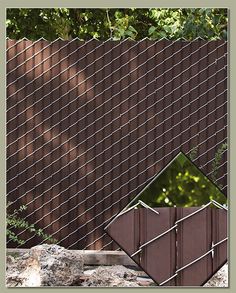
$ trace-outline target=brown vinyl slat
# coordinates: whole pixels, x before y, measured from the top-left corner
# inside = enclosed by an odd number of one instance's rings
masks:
[[[176,266],[175,259],[175,229],[174,229],[168,233],[157,240],[144,247],[140,255],[141,259],[140,264],[142,268],[145,268],[146,272],[151,272],[151,277],[162,282],[166,280],[171,276],[174,275]],[[164,232],[169,229],[174,225],[175,219],[175,209],[169,208],[156,208],[154,209],[159,212],[159,215],[147,209],[140,209],[140,243],[143,244]],[[173,279],[165,284],[165,286],[170,286],[175,284],[175,280]]]
[[[133,253],[138,250],[140,238],[140,219],[139,210],[133,209],[135,210],[129,211],[131,212],[126,213],[120,217],[116,218],[115,222],[113,224],[111,229],[108,227],[107,231],[112,238],[113,239],[119,239],[119,241],[118,245],[129,255]],[[134,258],[135,262],[139,264],[139,256],[135,256]],[[126,224],[129,223],[128,225]]]
[[[53,114],[59,111],[60,107],[58,101],[56,104],[55,100],[60,97],[59,96],[58,90],[53,90],[57,87],[57,83],[56,79],[53,79],[50,84],[51,84],[51,96],[50,94],[51,102],[51,107],[52,114],[51,121],[51,125],[55,126],[53,129],[53,135],[54,139],[52,141],[52,150],[51,159],[53,163],[52,167],[52,171],[55,175],[54,180],[59,180],[60,176],[59,172],[59,168],[62,167],[59,159],[60,155],[60,137],[56,136],[60,133],[60,127],[59,123],[60,119],[59,117],[59,113]],[[58,239],[59,233],[57,232],[60,228],[60,221],[55,219],[59,219],[60,215],[59,205],[60,205],[60,185],[56,185],[52,187],[51,192],[54,197],[52,204],[52,208],[54,208],[53,212],[51,212],[51,216],[53,219],[53,223],[50,228],[51,233],[55,233],[53,236]],[[50,69],[50,73],[54,78],[59,72],[59,67],[54,65],[60,60],[59,55],[53,55],[51,58],[51,63],[53,68]],[[52,55],[59,49],[59,44],[58,42],[51,45]]]
[[[89,233],[90,238],[94,234],[94,245],[97,250],[102,248],[102,244],[100,238],[104,232],[100,229],[99,231],[96,227],[101,226],[104,221],[104,215],[103,211],[105,210],[104,203],[103,199],[105,191],[103,187],[105,184],[104,175],[106,168],[105,163],[105,157],[103,151],[105,149],[105,145],[103,140],[105,136],[104,109],[105,95],[103,94],[105,90],[105,84],[103,81],[105,78],[105,72],[104,67],[106,63],[102,58],[99,59],[98,68],[99,69],[98,80],[99,82],[97,88],[98,96],[95,101],[97,103],[93,106],[97,107],[97,104],[100,108],[98,128],[102,130],[96,135],[95,134],[95,139],[100,142],[98,150],[100,154],[101,160],[101,165],[96,173],[98,181],[96,183],[95,188],[96,200],[97,204],[95,210],[91,215],[91,218],[95,217],[95,227],[92,229],[95,229],[94,233]],[[98,48],[99,56],[103,56],[106,52],[105,50],[105,46]],[[98,44],[94,39],[95,45]],[[93,242],[89,241],[88,240],[88,244]],[[92,121],[95,118],[91,117]],[[93,84],[96,84],[95,80]]]
[[[192,216],[178,224],[178,230],[177,238],[178,244],[178,262],[177,267],[181,268],[190,263],[211,249],[211,208],[207,208]],[[192,286],[201,285],[207,281],[207,276],[212,274],[212,263],[211,254],[208,255],[179,272],[176,278],[176,285]],[[196,211],[199,207],[194,207],[190,208],[177,208],[177,219],[180,219]]]
[[[212,211],[213,232],[213,243],[216,243],[226,238],[227,236],[227,214],[222,210],[217,210],[219,209]],[[227,241],[226,241],[214,249],[214,254],[213,265],[212,269],[214,273],[216,272],[218,267],[223,265],[228,256],[227,247]]]

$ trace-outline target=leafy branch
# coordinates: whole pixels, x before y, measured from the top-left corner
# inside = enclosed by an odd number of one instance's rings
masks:
[[[18,229],[25,230],[37,236],[42,238],[45,241],[47,241],[51,243],[55,243],[58,241],[50,235],[47,234],[43,232],[43,229],[36,228],[34,224],[30,224],[19,215],[28,208],[24,205],[21,205],[19,209],[15,209],[12,213],[7,213],[7,217],[6,221],[7,227],[6,234],[9,240],[15,242],[20,245],[23,245],[26,241],[18,237],[16,233],[15,234],[14,229]],[[10,202],[8,202],[7,205],[7,209],[9,208]]]
[[[223,143],[218,149],[215,155],[215,157],[212,163],[211,179],[215,184],[217,180],[217,176],[220,164],[221,164],[222,158],[222,157],[224,153],[227,148],[227,143]],[[223,186],[218,186],[221,187]]]
[[[210,173],[211,173],[210,177],[213,182],[220,188],[222,188],[223,187],[219,184],[217,184],[217,177],[219,169],[222,159],[224,153],[227,149],[227,143],[224,143],[220,145],[215,154],[214,159],[211,166],[211,170]],[[191,149],[188,155],[191,161],[192,159],[192,161],[197,158],[198,149],[199,148],[195,147]]]

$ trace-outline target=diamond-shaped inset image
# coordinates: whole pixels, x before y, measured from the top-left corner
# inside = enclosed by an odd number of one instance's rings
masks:
[[[108,225],[105,230],[118,245],[153,279],[158,285],[167,286],[202,286],[227,260],[227,200],[223,193],[181,152],[156,176],[147,187],[131,201]]]

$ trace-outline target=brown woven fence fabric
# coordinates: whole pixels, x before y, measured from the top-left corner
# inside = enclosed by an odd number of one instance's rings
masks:
[[[194,148],[198,149],[194,162],[208,177],[213,173],[212,164],[216,151],[227,139],[227,41],[169,41],[165,40],[153,41],[145,39],[139,42],[128,40],[103,42],[92,40],[85,42],[77,40],[48,42],[44,40],[33,41],[23,40],[7,40],[7,197],[12,210],[25,203],[27,210],[22,213],[25,219],[59,240],[59,244],[67,248],[76,249],[116,249],[117,247],[103,229],[110,219],[120,211],[180,150],[188,154]],[[217,176],[217,184],[221,184],[225,195],[227,188],[227,151],[223,155]],[[38,244],[42,240],[25,231],[16,231],[19,236],[27,240],[23,247],[29,247]],[[16,243],[9,241],[7,246],[15,248]]]

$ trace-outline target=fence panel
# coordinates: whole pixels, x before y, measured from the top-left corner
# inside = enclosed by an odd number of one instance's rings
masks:
[[[195,147],[198,151],[194,161],[207,176],[212,174],[212,164],[216,151],[227,139],[227,42],[195,40],[191,42],[162,40],[152,41],[145,39],[139,42],[127,40],[102,42],[94,40],[84,42],[77,40],[48,42],[44,40],[35,41],[23,40],[16,41],[7,39],[7,197],[13,209],[25,204],[27,208],[23,215],[25,219],[59,240],[60,245],[73,249],[116,249],[117,247],[103,229],[110,219],[122,209],[180,150],[188,154]],[[227,154],[225,150],[216,180],[226,195],[227,189]],[[22,246],[30,247],[42,241],[27,232],[18,232],[19,236],[29,240]],[[8,242],[8,247],[15,247],[16,243]]]

